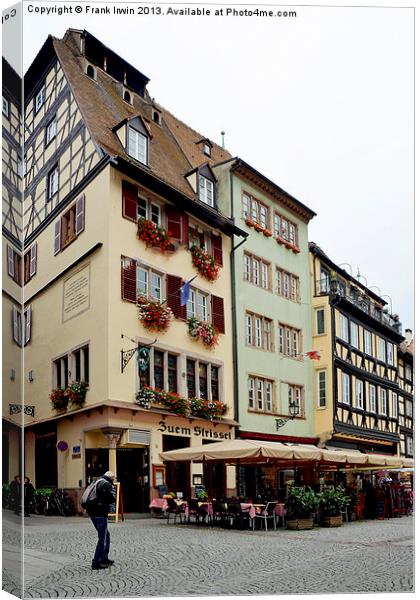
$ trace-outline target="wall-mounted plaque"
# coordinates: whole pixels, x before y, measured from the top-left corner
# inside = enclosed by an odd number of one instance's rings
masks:
[[[90,265],[88,265],[83,268],[66,279],[63,284],[63,323],[77,316],[90,308]]]

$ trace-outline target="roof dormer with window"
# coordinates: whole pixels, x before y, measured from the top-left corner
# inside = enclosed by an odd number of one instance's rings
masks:
[[[126,152],[131,158],[144,165],[149,166],[149,147],[151,136],[150,129],[144,119],[140,115],[128,120],[125,120],[114,128],[114,131],[118,137]]]
[[[186,175],[186,178],[197,195],[198,199],[202,202],[213,208],[216,208],[216,186],[217,180],[211,167],[206,163]]]

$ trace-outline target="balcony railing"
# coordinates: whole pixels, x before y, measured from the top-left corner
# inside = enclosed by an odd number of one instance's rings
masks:
[[[316,296],[329,295],[336,295],[348,301],[379,322],[401,334],[402,325],[397,315],[391,315],[379,307],[366,296],[355,288],[350,288],[344,285],[341,281],[333,280],[331,281],[325,279],[316,281]]]

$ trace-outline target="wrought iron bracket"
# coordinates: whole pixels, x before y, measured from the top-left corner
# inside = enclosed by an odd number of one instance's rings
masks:
[[[33,417],[35,417],[35,406],[33,405],[10,404],[9,404],[9,414],[12,415],[20,414],[23,411],[25,415]]]
[[[276,429],[277,431],[283,427],[290,419],[277,418],[275,419],[276,423]]]
[[[138,343],[136,347],[125,351],[122,348],[120,352],[121,354],[121,373],[123,373],[127,365],[135,353],[141,348],[149,348],[157,342],[157,337],[155,340],[149,344],[142,344]],[[128,337],[121,333],[121,338],[125,337],[134,343],[136,341]]]

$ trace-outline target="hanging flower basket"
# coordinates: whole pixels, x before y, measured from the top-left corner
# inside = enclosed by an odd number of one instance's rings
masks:
[[[51,391],[50,399],[53,409],[59,411],[67,409],[69,402],[69,397],[66,393],[66,388],[58,387]]]
[[[254,225],[255,230],[259,232],[264,232],[265,230],[265,229],[262,225],[257,222]]]
[[[282,239],[284,238],[278,237],[277,236],[276,240],[279,245],[284,245],[287,243]]]
[[[268,229],[264,229],[263,232],[264,236],[267,237],[271,237],[273,235],[272,231]]]
[[[194,397],[190,399],[190,409],[191,415],[212,420],[216,418],[220,418],[227,410],[227,406],[223,403],[217,400],[210,401],[208,400]]]
[[[253,228],[255,224],[253,220],[250,218],[246,218],[245,221],[246,225]]]
[[[150,331],[159,332],[165,332],[169,327],[173,314],[170,308],[158,302],[144,296],[140,296],[138,300],[139,308],[139,318],[145,328]]]
[[[201,320],[195,317],[191,317],[188,321],[188,331],[190,336],[194,339],[201,339],[205,345],[213,348],[217,345],[219,338],[219,333],[212,324]]]
[[[192,255],[192,263],[197,269],[201,275],[210,281],[216,280],[219,275],[219,266],[215,264],[215,259],[209,254],[205,251],[200,248],[196,245],[193,245],[190,250]]]
[[[137,234],[139,239],[145,242],[147,247],[156,247],[160,248],[162,252],[174,250],[174,246],[168,233],[164,228],[157,225],[153,222],[143,218],[138,219],[138,225]]]
[[[80,407],[84,404],[86,397],[87,387],[88,389],[88,383],[81,381],[73,381],[70,385],[66,390],[66,394],[68,398],[70,403],[75,406]]]

